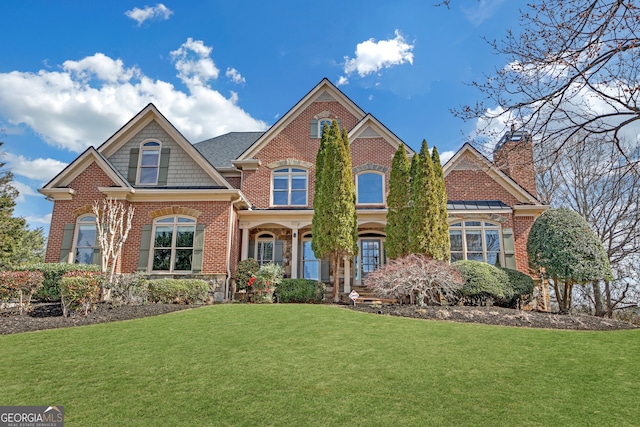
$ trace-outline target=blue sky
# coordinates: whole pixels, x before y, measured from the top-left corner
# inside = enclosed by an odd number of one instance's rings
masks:
[[[477,124],[454,118],[449,109],[476,102],[481,94],[466,84],[505,64],[506,59],[495,55],[483,38],[500,39],[508,27],[517,30],[520,1],[494,0],[457,0],[449,8],[432,6],[435,1],[236,1],[143,2],[139,1],[0,1],[0,14],[3,18],[2,60],[0,64],[0,123],[5,161],[16,177],[14,183],[21,194],[14,214],[26,217],[32,227],[48,227],[52,204],[36,191],[90,145],[98,146],[151,101],[193,143],[228,132],[261,130],[273,124],[325,76],[365,111],[371,113],[414,149],[425,139],[445,154],[459,149]]]

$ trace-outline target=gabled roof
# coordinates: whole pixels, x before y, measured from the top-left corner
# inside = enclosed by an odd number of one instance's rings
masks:
[[[193,146],[159,111],[154,104],[150,103],[97,149],[105,158],[109,157],[152,121],[156,121],[174,140],[213,180],[226,188],[232,188],[231,186],[203,155],[197,150]]]
[[[297,103],[279,120],[270,128],[251,146],[236,159],[240,161],[250,159],[258,152],[275,136],[295,118],[297,117],[299,112],[305,109],[319,97],[326,93],[338,101],[352,114],[356,117],[361,120],[365,115],[364,111],[359,107],[325,77],[319,84],[318,84]]]
[[[369,129],[371,129],[376,133],[389,142],[396,151],[400,145],[404,145],[408,154],[413,154],[413,150],[377,119],[373,115],[369,113],[361,120],[356,125],[349,133],[349,141],[352,142],[359,137],[364,138],[368,137],[363,133]]]
[[[193,145],[213,166],[219,169],[229,168],[233,168],[232,161],[236,159],[262,136],[265,132],[261,131],[259,132],[232,132],[222,135],[194,144]]]
[[[468,143],[465,143],[461,149],[450,159],[442,166],[445,178],[451,171],[455,169],[456,164],[460,162],[462,158],[467,152],[476,158],[481,166],[481,169],[516,198],[519,202],[537,205],[541,205],[540,201],[507,175],[496,167],[489,159]]]
[[[61,194],[71,194],[69,191],[65,190],[71,182],[91,164],[96,163],[113,182],[117,188],[129,189],[132,188],[126,179],[93,147],[89,147],[70,164],[66,167],[42,188],[37,191],[49,197],[55,197]]]

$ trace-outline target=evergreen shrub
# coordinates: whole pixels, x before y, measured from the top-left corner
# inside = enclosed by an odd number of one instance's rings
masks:
[[[173,279],[167,278],[165,279],[154,279],[148,281],[148,290],[150,302],[185,304],[203,304],[209,292],[209,285],[206,281],[198,279]]]
[[[64,274],[60,280],[59,289],[62,307],[64,316],[68,316],[72,313],[77,312],[86,316],[95,306],[99,299],[101,286],[107,281],[102,274],[98,272],[88,271],[73,271]]]
[[[508,280],[508,284],[512,297],[510,298],[502,298],[497,300],[496,304],[503,307],[512,308],[519,308],[519,303],[521,302],[525,303],[531,299],[535,284],[534,280],[528,275],[516,270],[505,268],[500,269],[507,274]]]
[[[464,280],[464,284],[460,291],[465,305],[487,305],[490,301],[509,300],[513,297],[513,291],[509,285],[509,279],[507,274],[502,269],[480,261],[464,260],[452,264],[460,273]]]
[[[21,266],[14,269],[16,271],[38,271],[42,273],[44,278],[43,285],[34,295],[36,299],[49,302],[56,301],[60,301],[60,282],[62,277],[65,273],[86,271],[95,272],[99,272],[101,268],[97,265],[81,264],[55,263],[35,263]]]
[[[306,279],[284,279],[277,287],[274,295],[277,301],[284,303],[320,303],[324,301],[326,286],[322,282]]]

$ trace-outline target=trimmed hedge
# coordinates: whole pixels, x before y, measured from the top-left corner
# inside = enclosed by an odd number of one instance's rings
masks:
[[[44,278],[42,273],[35,271],[2,271],[0,274],[0,303],[7,302],[11,299],[16,299],[18,303],[19,313],[22,314],[31,309],[31,300],[35,292],[42,287]]]
[[[60,301],[60,282],[63,275],[70,272],[87,271],[96,272],[100,272],[100,267],[96,265],[80,264],[54,263],[36,263],[18,267],[13,270],[18,271],[38,271],[42,273],[44,277],[43,286],[34,294],[34,298],[45,301]]]
[[[519,303],[525,296],[532,297],[535,284],[534,280],[529,276],[519,271],[505,268],[500,268],[508,275],[508,284],[512,293],[512,297],[508,299],[504,298],[497,301],[497,305],[509,308],[519,308]]]
[[[157,279],[149,280],[148,285],[149,301],[154,302],[184,304],[199,304],[204,303],[209,291],[209,285],[206,281],[198,279]]]
[[[281,283],[276,287],[274,295],[277,301],[284,303],[319,303],[324,301],[326,286],[321,282],[305,279],[282,279]]]
[[[452,264],[461,274],[465,282],[460,292],[464,298],[466,304],[473,305],[486,305],[489,300],[510,300],[513,296],[513,291],[509,285],[509,276],[502,269],[483,262],[477,261],[466,260],[464,261],[458,261]]]
[[[100,296],[100,289],[105,280],[101,273],[89,271],[77,271],[68,273],[61,278],[59,287],[63,311],[63,315],[66,316],[73,312],[81,312],[86,316],[93,308],[98,301]]]

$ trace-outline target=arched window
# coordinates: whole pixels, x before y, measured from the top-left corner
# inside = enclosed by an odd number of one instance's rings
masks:
[[[196,225],[196,221],[192,218],[180,216],[171,216],[155,220],[153,226],[153,248],[151,259],[152,271],[171,272],[187,272],[192,270],[192,264],[194,248],[194,238]]]
[[[272,206],[307,206],[307,192],[308,172],[304,169],[291,167],[275,169],[272,174]]]
[[[156,141],[151,141],[141,144],[138,169],[138,184],[143,185],[156,185],[158,182],[158,178],[160,166],[161,144]]]
[[[504,265],[504,260],[501,254],[501,225],[482,220],[465,220],[450,224],[449,228],[451,247],[451,261],[464,260],[473,260],[486,262],[492,265]]]
[[[96,228],[96,219],[95,215],[85,215],[78,218],[76,228],[73,251],[74,257],[74,263],[83,264],[94,264],[94,250],[96,246],[97,229]]]
[[[384,204],[384,174],[376,172],[363,172],[358,174],[356,178],[357,202],[359,204]]]
[[[255,258],[260,266],[274,261],[274,246],[275,240],[274,236],[269,233],[262,233],[257,237],[256,242],[256,246],[255,250],[256,258]]]

